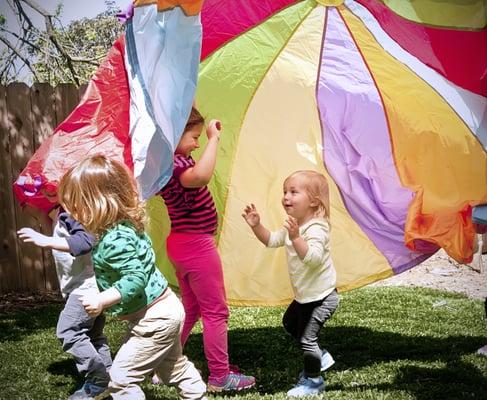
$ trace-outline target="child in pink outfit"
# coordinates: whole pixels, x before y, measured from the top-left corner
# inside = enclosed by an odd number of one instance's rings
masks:
[[[228,352],[227,333],[229,312],[226,301],[221,260],[217,250],[214,236],[217,230],[218,218],[213,198],[207,187],[214,171],[218,146],[221,130],[221,123],[217,120],[211,120],[206,130],[208,141],[198,162],[191,157],[191,152],[200,147],[198,141],[204,125],[204,119],[194,107],[174,155],[174,170],[172,178],[160,193],[166,204],[171,222],[171,231],[166,243],[168,256],[175,268],[186,316],[181,338],[183,346],[197,320],[202,317],[204,351],[208,364],[209,372],[208,391],[219,392],[246,389],[255,386],[255,378],[230,370]]]

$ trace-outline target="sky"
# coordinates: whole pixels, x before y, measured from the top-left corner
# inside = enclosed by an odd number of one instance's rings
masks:
[[[68,23],[73,20],[80,19],[84,17],[91,18],[95,16],[99,13],[105,10],[105,5],[103,0],[65,0],[61,3],[64,3],[62,19],[63,23]],[[54,10],[56,6],[60,1],[58,0],[40,0],[40,2],[47,10]],[[115,2],[121,9],[125,9],[126,6],[132,2],[131,0],[115,0]],[[6,0],[0,0],[1,2]]]
[[[59,3],[63,4],[61,16],[61,21],[65,27],[74,20],[85,18],[92,18],[106,9],[104,0],[33,0],[38,4],[48,11],[54,11]],[[6,17],[6,25],[7,29],[16,32],[20,32],[20,27],[18,26],[11,10],[7,3],[7,0],[0,0],[0,13]],[[40,27],[44,27],[44,22],[41,16],[36,11],[29,12],[30,6],[25,6],[26,11],[32,19],[32,23]],[[115,0],[115,4],[123,11],[133,1],[131,0]],[[30,74],[27,68],[22,68],[18,78],[21,81],[29,79]],[[6,48],[4,44],[0,42],[0,50]]]
[[[95,16],[99,13],[105,10],[105,4],[103,0],[63,0],[65,1],[57,0],[34,0],[45,9],[49,11],[54,11],[58,3],[64,4],[61,19],[64,24],[67,24],[73,20],[84,18],[91,18]],[[8,23],[9,10],[10,11],[6,0],[0,0],[0,13],[6,14]],[[129,4],[131,3],[131,0],[115,0],[116,4],[123,9]]]

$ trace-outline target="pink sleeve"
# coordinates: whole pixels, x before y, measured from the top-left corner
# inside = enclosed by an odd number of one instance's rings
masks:
[[[190,162],[193,160],[183,156],[177,155],[174,158],[174,164],[173,177],[177,179],[179,179],[179,178],[183,172],[194,165],[194,162]]]

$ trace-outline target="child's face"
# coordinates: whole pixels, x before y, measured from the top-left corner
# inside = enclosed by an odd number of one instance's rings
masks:
[[[195,149],[199,148],[199,138],[202,131],[203,125],[197,125],[184,132],[176,148],[175,153],[185,155],[183,156],[188,157]]]
[[[297,219],[299,226],[310,220],[315,215],[316,207],[317,207],[316,203],[311,200],[301,180],[298,176],[294,176],[286,181],[283,187],[283,191],[282,204],[287,214]]]

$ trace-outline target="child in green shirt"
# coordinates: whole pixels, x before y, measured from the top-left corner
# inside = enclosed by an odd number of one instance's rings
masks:
[[[104,311],[130,322],[125,340],[115,357],[110,372],[109,392],[113,399],[146,399],[138,384],[155,371],[164,383],[175,385],[182,399],[203,399],[206,387],[194,365],[182,354],[180,337],[184,314],[183,305],[168,286],[167,281],[155,265],[155,257],[149,237],[144,232],[144,208],[139,199],[134,179],[125,166],[102,155],[96,155],[86,159],[67,172],[61,180],[59,188],[59,201],[66,210],[90,232],[96,236],[97,242],[92,252],[95,275],[100,294],[82,297],[82,303],[88,313],[94,317]]]

